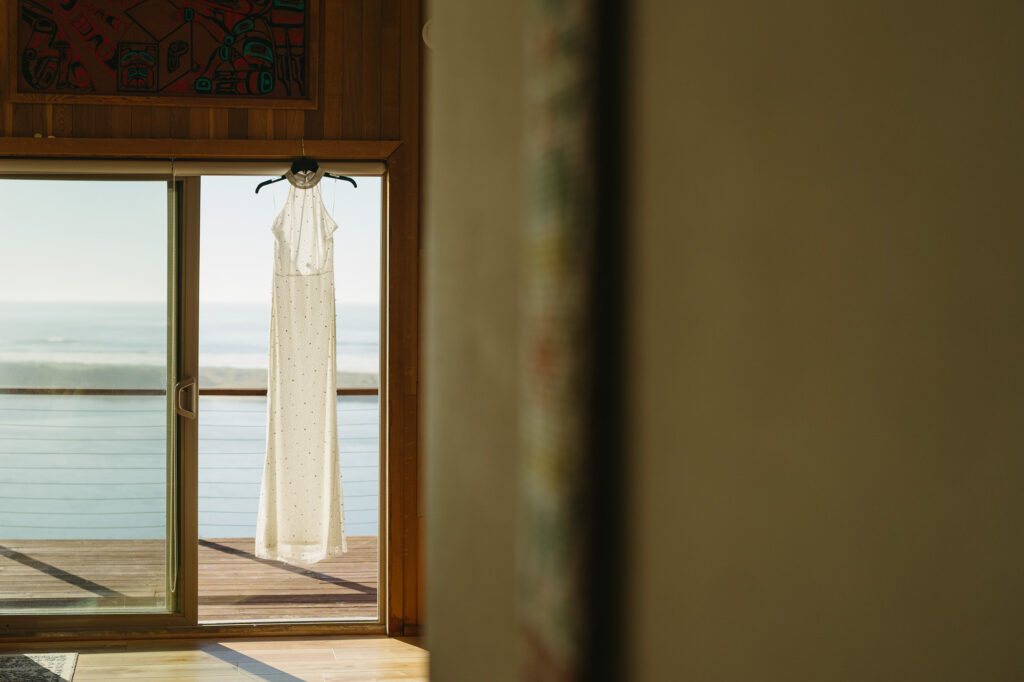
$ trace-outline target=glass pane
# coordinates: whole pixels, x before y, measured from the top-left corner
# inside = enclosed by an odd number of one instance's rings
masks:
[[[201,621],[232,621],[324,619],[374,620],[377,616],[377,550],[379,502],[379,413],[377,396],[338,397],[338,444],[343,482],[344,516],[349,552],[308,566],[295,566],[257,558],[253,552],[260,484],[265,455],[266,401],[264,397],[205,396],[200,399],[199,548],[199,612]]]
[[[168,321],[168,250],[167,183],[155,181],[18,180],[0,179],[0,204],[3,208],[0,257],[0,613],[81,613],[167,610],[167,599]]]
[[[229,395],[236,389],[267,389],[274,242],[270,226],[288,194],[288,182],[274,184],[252,195],[259,177],[203,177],[201,214],[200,349],[199,490],[199,621],[324,620],[376,620],[378,613],[378,561],[380,466],[380,416],[378,396],[380,353],[381,178],[357,177],[358,189],[332,180],[321,181],[322,201],[339,226],[334,239],[338,388],[362,388],[368,395],[345,395],[337,397],[339,457],[348,552],[314,564],[299,566],[257,558],[254,552],[261,479],[266,455],[267,404],[265,395]]]

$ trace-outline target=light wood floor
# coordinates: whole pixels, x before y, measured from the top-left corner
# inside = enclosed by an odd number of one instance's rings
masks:
[[[0,652],[78,651],[79,655],[74,682],[130,680],[189,682],[232,680],[262,680],[266,682],[385,682],[425,682],[428,678],[428,655],[418,638],[389,638],[381,636],[348,636],[332,638],[181,640],[107,642],[95,648],[68,643],[53,645],[0,645]]]
[[[377,538],[373,536],[348,537],[349,551],[341,557],[329,559],[305,568],[255,558],[253,538],[201,539],[199,550],[199,620],[204,621],[238,621],[280,619],[375,619],[377,614]],[[20,540],[0,542],[0,610],[37,610],[42,609],[85,610],[162,607],[163,602],[164,542],[147,540]]]

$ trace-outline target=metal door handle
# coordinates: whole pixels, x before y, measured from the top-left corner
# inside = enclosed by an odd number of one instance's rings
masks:
[[[196,378],[189,377],[179,382],[176,388],[175,407],[178,415],[191,419],[196,419],[198,408],[198,392]],[[182,405],[183,401],[184,393],[190,390],[191,396],[190,405],[188,409]]]

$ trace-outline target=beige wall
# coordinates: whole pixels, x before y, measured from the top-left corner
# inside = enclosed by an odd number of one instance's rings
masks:
[[[634,6],[635,62],[632,279],[633,531],[632,680],[792,681],[797,680],[1024,680],[1024,285],[1024,97],[1021,29],[1024,13],[1020,2],[764,2],[639,0]]]
[[[631,215],[631,511],[630,681],[1013,680],[1024,678],[1024,570],[1024,218],[1020,4],[1012,2],[942,3],[778,3],[636,0],[633,12]],[[428,641],[436,680],[513,680],[513,581],[517,230],[520,218],[521,10],[465,0],[435,0],[435,50],[428,54],[424,403],[428,502]]]
[[[432,652],[432,680],[501,682],[515,679],[513,610],[514,564],[513,558],[517,383],[518,379],[517,270],[522,170],[521,153],[522,10],[514,3],[480,3],[463,0],[437,0],[429,4],[434,49],[427,53],[424,322],[424,414],[427,512],[427,640]]]

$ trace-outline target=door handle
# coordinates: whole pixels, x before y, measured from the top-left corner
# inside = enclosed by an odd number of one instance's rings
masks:
[[[196,419],[198,408],[198,392],[197,383],[195,378],[189,377],[178,383],[176,389],[175,406],[177,414],[188,419]],[[183,407],[183,398],[186,391],[190,391],[191,398],[189,407]]]

